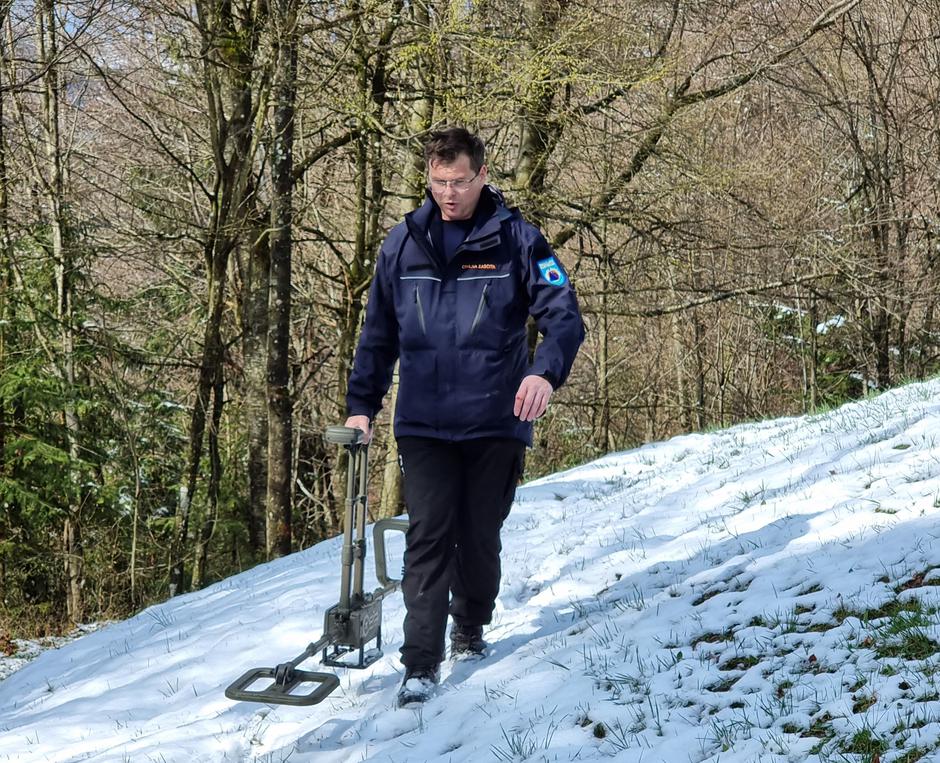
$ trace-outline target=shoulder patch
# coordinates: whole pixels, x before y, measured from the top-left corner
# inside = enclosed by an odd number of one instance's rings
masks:
[[[564,286],[567,282],[567,275],[558,262],[556,258],[553,256],[542,260],[537,261],[537,265],[543,278],[551,285],[559,287]]]

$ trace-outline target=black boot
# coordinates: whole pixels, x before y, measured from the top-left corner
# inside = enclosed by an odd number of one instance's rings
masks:
[[[459,660],[476,660],[483,659],[488,653],[489,645],[482,638],[483,630],[482,626],[471,626],[454,623],[450,633],[450,654],[452,659]]]
[[[419,666],[407,667],[404,679],[397,696],[398,707],[404,707],[425,702],[434,694],[439,680],[439,666]]]

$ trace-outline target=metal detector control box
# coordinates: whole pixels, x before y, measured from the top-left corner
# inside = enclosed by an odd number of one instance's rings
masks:
[[[367,547],[366,542],[368,462],[368,445],[362,442],[363,431],[342,426],[327,428],[325,435],[326,442],[346,448],[348,455],[348,468],[339,602],[327,610],[324,617],[323,635],[292,660],[272,668],[255,668],[247,671],[226,689],[225,696],[233,700],[302,706],[318,704],[339,686],[339,679],[332,673],[299,670],[299,664],[320,652],[322,664],[332,667],[361,669],[369,666],[382,656],[381,645],[382,599],[400,588],[401,580],[388,576],[385,537],[387,531],[407,532],[409,522],[404,519],[384,519],[375,523],[373,530],[373,545],[375,553],[375,570],[380,586],[370,593],[363,592],[363,581]],[[375,641],[371,650],[365,647]]]

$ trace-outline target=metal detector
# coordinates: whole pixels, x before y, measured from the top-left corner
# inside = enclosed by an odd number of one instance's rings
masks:
[[[333,426],[326,430],[325,441],[345,448],[348,453],[348,468],[339,602],[327,610],[324,617],[323,635],[292,660],[272,668],[255,668],[247,671],[225,690],[226,697],[233,700],[303,706],[321,703],[339,684],[339,679],[332,673],[299,670],[297,666],[321,651],[321,664],[332,667],[361,669],[369,666],[382,656],[381,609],[382,599],[399,589],[402,580],[388,577],[385,543],[385,531],[407,532],[407,519],[383,519],[375,523],[373,531],[376,576],[381,585],[369,594],[363,591],[364,571],[367,549],[365,533],[367,519],[368,445],[362,442],[363,431],[342,426]],[[366,651],[366,645],[374,639],[376,646]],[[261,688],[251,688],[257,682],[264,682]]]

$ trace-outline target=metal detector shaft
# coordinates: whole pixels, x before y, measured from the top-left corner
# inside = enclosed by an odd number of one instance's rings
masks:
[[[344,533],[339,610],[346,612],[350,610],[353,597],[360,600],[363,594],[364,562],[366,551],[365,530],[367,502],[368,457],[366,445],[355,442],[344,445],[348,451],[349,465],[347,473],[347,493],[345,510]]]
[[[367,552],[366,539],[366,527],[368,508],[368,451],[366,446],[361,446],[358,454],[358,462],[356,466],[359,481],[357,497],[357,504],[355,508],[356,522],[356,534],[353,576],[353,594],[357,599],[361,599],[363,595],[365,557]],[[354,454],[350,452],[350,458],[354,458]]]

